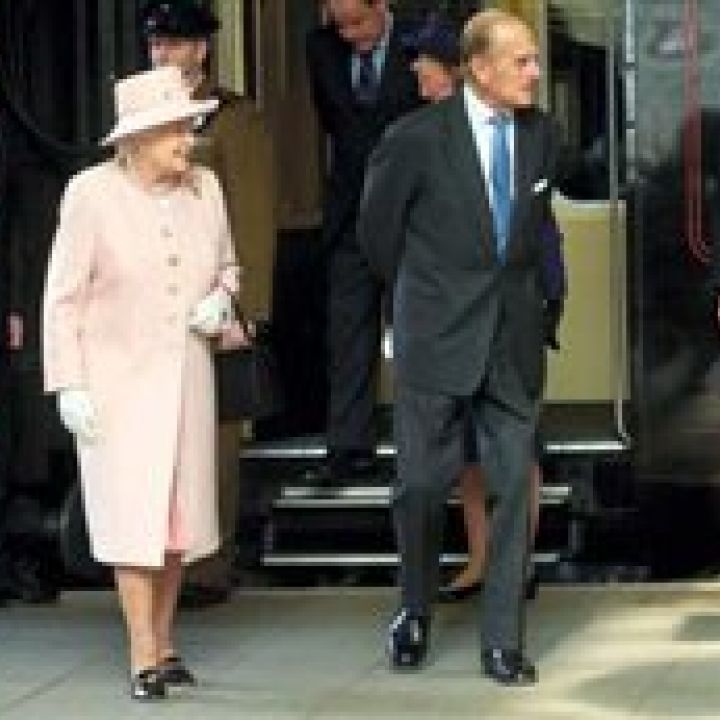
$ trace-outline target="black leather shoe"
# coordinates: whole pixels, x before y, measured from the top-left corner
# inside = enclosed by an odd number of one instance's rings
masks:
[[[388,630],[388,653],[391,667],[398,670],[417,669],[424,661],[427,653],[429,625],[427,618],[414,615],[403,609],[396,614],[391,623]]]
[[[158,669],[153,667],[144,669],[133,675],[130,682],[130,695],[132,699],[144,701],[150,701],[164,699],[167,695],[165,683],[159,674]]]
[[[479,579],[467,585],[446,585],[439,588],[438,593],[438,601],[441,603],[448,603],[459,602],[469,598],[481,592],[483,585],[482,579]]]
[[[168,686],[179,687],[188,687],[197,685],[196,677],[188,670],[181,657],[177,656],[170,656],[162,661],[157,667],[157,672],[162,681]]]
[[[485,675],[501,684],[519,686],[536,684],[537,680],[537,672],[535,666],[527,660],[521,652],[516,650],[507,650],[496,648],[491,648],[482,651],[482,664]]]

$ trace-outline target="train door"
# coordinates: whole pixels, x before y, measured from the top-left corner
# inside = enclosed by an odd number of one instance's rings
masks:
[[[635,244],[636,288],[634,366],[639,407],[640,457],[643,472],[654,478],[681,481],[716,481],[720,470],[720,444],[716,441],[720,424],[720,376],[718,323],[716,301],[718,286],[716,256],[720,183],[720,28],[717,2],[713,0],[634,0],[636,97],[635,114],[637,158],[637,211]]]
[[[629,439],[627,409],[631,396],[629,379],[627,226],[628,204],[627,182],[632,146],[627,140],[632,136],[629,63],[628,4],[623,0],[599,3],[592,0],[509,0],[491,3],[522,15],[537,30],[542,57],[543,72],[539,101],[550,111],[559,125],[562,147],[558,192],[554,195],[554,209],[563,235],[568,278],[568,294],[559,335],[560,351],[548,353],[545,424],[549,427],[549,437],[568,440],[580,436],[611,451],[626,447]]]

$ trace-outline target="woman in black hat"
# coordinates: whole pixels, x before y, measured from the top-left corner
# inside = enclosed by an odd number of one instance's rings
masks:
[[[406,46],[409,54],[413,61],[412,67],[418,79],[419,93],[425,101],[436,102],[446,98],[453,94],[461,77],[460,54],[457,29],[453,24],[433,13],[415,33],[406,38]]]

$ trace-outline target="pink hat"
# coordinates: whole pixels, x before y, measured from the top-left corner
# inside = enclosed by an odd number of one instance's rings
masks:
[[[106,137],[101,140],[101,145],[111,145],[123,138],[168,123],[210,113],[218,107],[218,99],[196,101],[191,99],[189,89],[183,81],[180,69],[173,66],[166,66],[137,73],[115,83],[115,105],[117,118],[115,126]]]

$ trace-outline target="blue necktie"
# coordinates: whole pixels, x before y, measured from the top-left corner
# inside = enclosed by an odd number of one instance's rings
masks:
[[[491,177],[493,215],[495,231],[497,256],[501,263],[505,259],[511,211],[511,188],[510,153],[508,144],[507,131],[510,119],[501,115],[497,115],[490,120],[493,128],[492,138]]]
[[[356,101],[361,105],[367,106],[371,106],[375,104],[377,96],[377,80],[374,59],[374,51],[359,54],[359,62],[358,73],[354,91]]]

